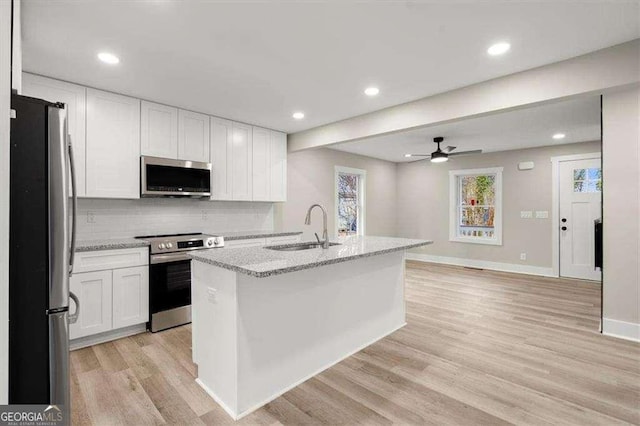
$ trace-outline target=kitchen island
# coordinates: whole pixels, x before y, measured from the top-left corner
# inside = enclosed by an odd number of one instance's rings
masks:
[[[202,250],[192,253],[192,318],[193,360],[198,366],[198,382],[234,419],[238,419],[276,398],[283,393],[405,325],[404,278],[404,255],[406,249],[431,244],[432,241],[382,237],[354,236],[335,240],[338,244],[325,249],[320,247],[303,250],[292,250],[286,246],[275,246],[284,251],[261,247]]]

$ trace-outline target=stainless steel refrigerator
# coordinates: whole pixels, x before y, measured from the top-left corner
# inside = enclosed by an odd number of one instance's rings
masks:
[[[73,266],[75,239],[75,182],[70,141],[68,135],[64,105],[13,94],[12,103],[10,162],[9,343],[9,404],[44,404],[57,405],[65,414],[64,418],[69,422],[69,354],[68,327],[74,316],[69,313],[69,297],[75,301],[75,313],[78,308],[77,298],[69,293],[69,280]]]

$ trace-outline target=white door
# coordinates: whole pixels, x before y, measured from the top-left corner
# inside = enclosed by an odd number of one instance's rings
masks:
[[[77,295],[80,303],[79,314],[77,322],[69,325],[69,333],[70,339],[74,339],[107,331],[112,330],[112,271],[108,270],[106,271],[92,272],[73,274],[70,279],[70,291]]]
[[[211,142],[210,146],[212,169],[212,184],[211,182],[212,193],[211,200],[232,200],[232,181],[230,176],[230,172],[232,136],[232,122],[227,120],[211,117]]]
[[[178,158],[182,160],[186,160],[204,162],[209,162],[209,152],[210,146],[209,133],[210,129],[209,116],[193,112],[183,110],[179,110],[178,135]]]
[[[266,129],[257,127],[253,127],[253,140],[252,159],[253,165],[252,169],[253,187],[253,201],[270,201],[270,131]]]
[[[595,159],[583,160],[565,161],[559,163],[560,189],[559,187],[560,205],[560,276],[565,277],[592,280],[601,280],[601,272],[594,269],[594,221],[601,217],[601,159]]]
[[[271,134],[270,161],[271,174],[270,179],[270,201],[281,202],[286,201],[287,191],[287,137],[285,133],[272,131]]]
[[[85,135],[86,88],[81,86],[30,74],[24,72],[22,82],[22,90],[24,95],[44,99],[53,102],[60,102],[64,103],[67,110],[68,126],[68,132],[70,136],[74,154],[74,162],[76,174],[77,191],[77,195],[81,197],[85,196],[85,148],[86,150]]]
[[[149,281],[148,272],[149,268],[146,265],[137,267],[118,269],[113,270],[113,329],[145,323],[149,320]]]
[[[231,168],[230,172],[232,185],[232,196],[233,200],[251,201],[253,196],[252,193],[253,174],[252,157],[252,130],[251,126],[233,122],[232,129],[231,160],[226,166]]]
[[[141,101],[141,155],[178,159],[178,109],[171,107],[145,101]]]
[[[140,101],[137,99],[92,89],[87,89],[86,168],[86,196],[100,198],[139,198],[140,190]]]

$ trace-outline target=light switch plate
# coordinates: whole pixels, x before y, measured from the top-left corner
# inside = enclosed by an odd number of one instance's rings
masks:
[[[209,302],[212,303],[216,303],[217,301],[217,291],[215,288],[209,287],[207,289],[207,297]]]
[[[520,217],[524,219],[529,219],[533,217],[533,215],[532,211],[521,211],[520,213]]]
[[[549,217],[549,212],[547,211],[536,211],[535,214],[536,219],[548,219]]]

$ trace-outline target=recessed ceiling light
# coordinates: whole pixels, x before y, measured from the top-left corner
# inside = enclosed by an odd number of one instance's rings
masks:
[[[105,63],[112,65],[118,64],[120,61],[118,57],[113,54],[106,52],[102,52],[97,55],[99,60],[100,60]]]
[[[379,89],[376,87],[369,87],[365,89],[364,93],[369,96],[375,96],[379,94]]]
[[[557,133],[553,135],[552,138],[556,140],[564,139],[567,136],[563,133]]]
[[[500,42],[492,45],[487,49],[487,53],[490,55],[495,56],[501,55],[505,53],[510,50],[510,44],[506,42]]]
[[[295,119],[299,120],[304,118],[305,116],[306,115],[302,112],[294,112],[292,116]]]
[[[405,154],[404,156],[405,158],[409,158],[412,157],[412,154]]]

